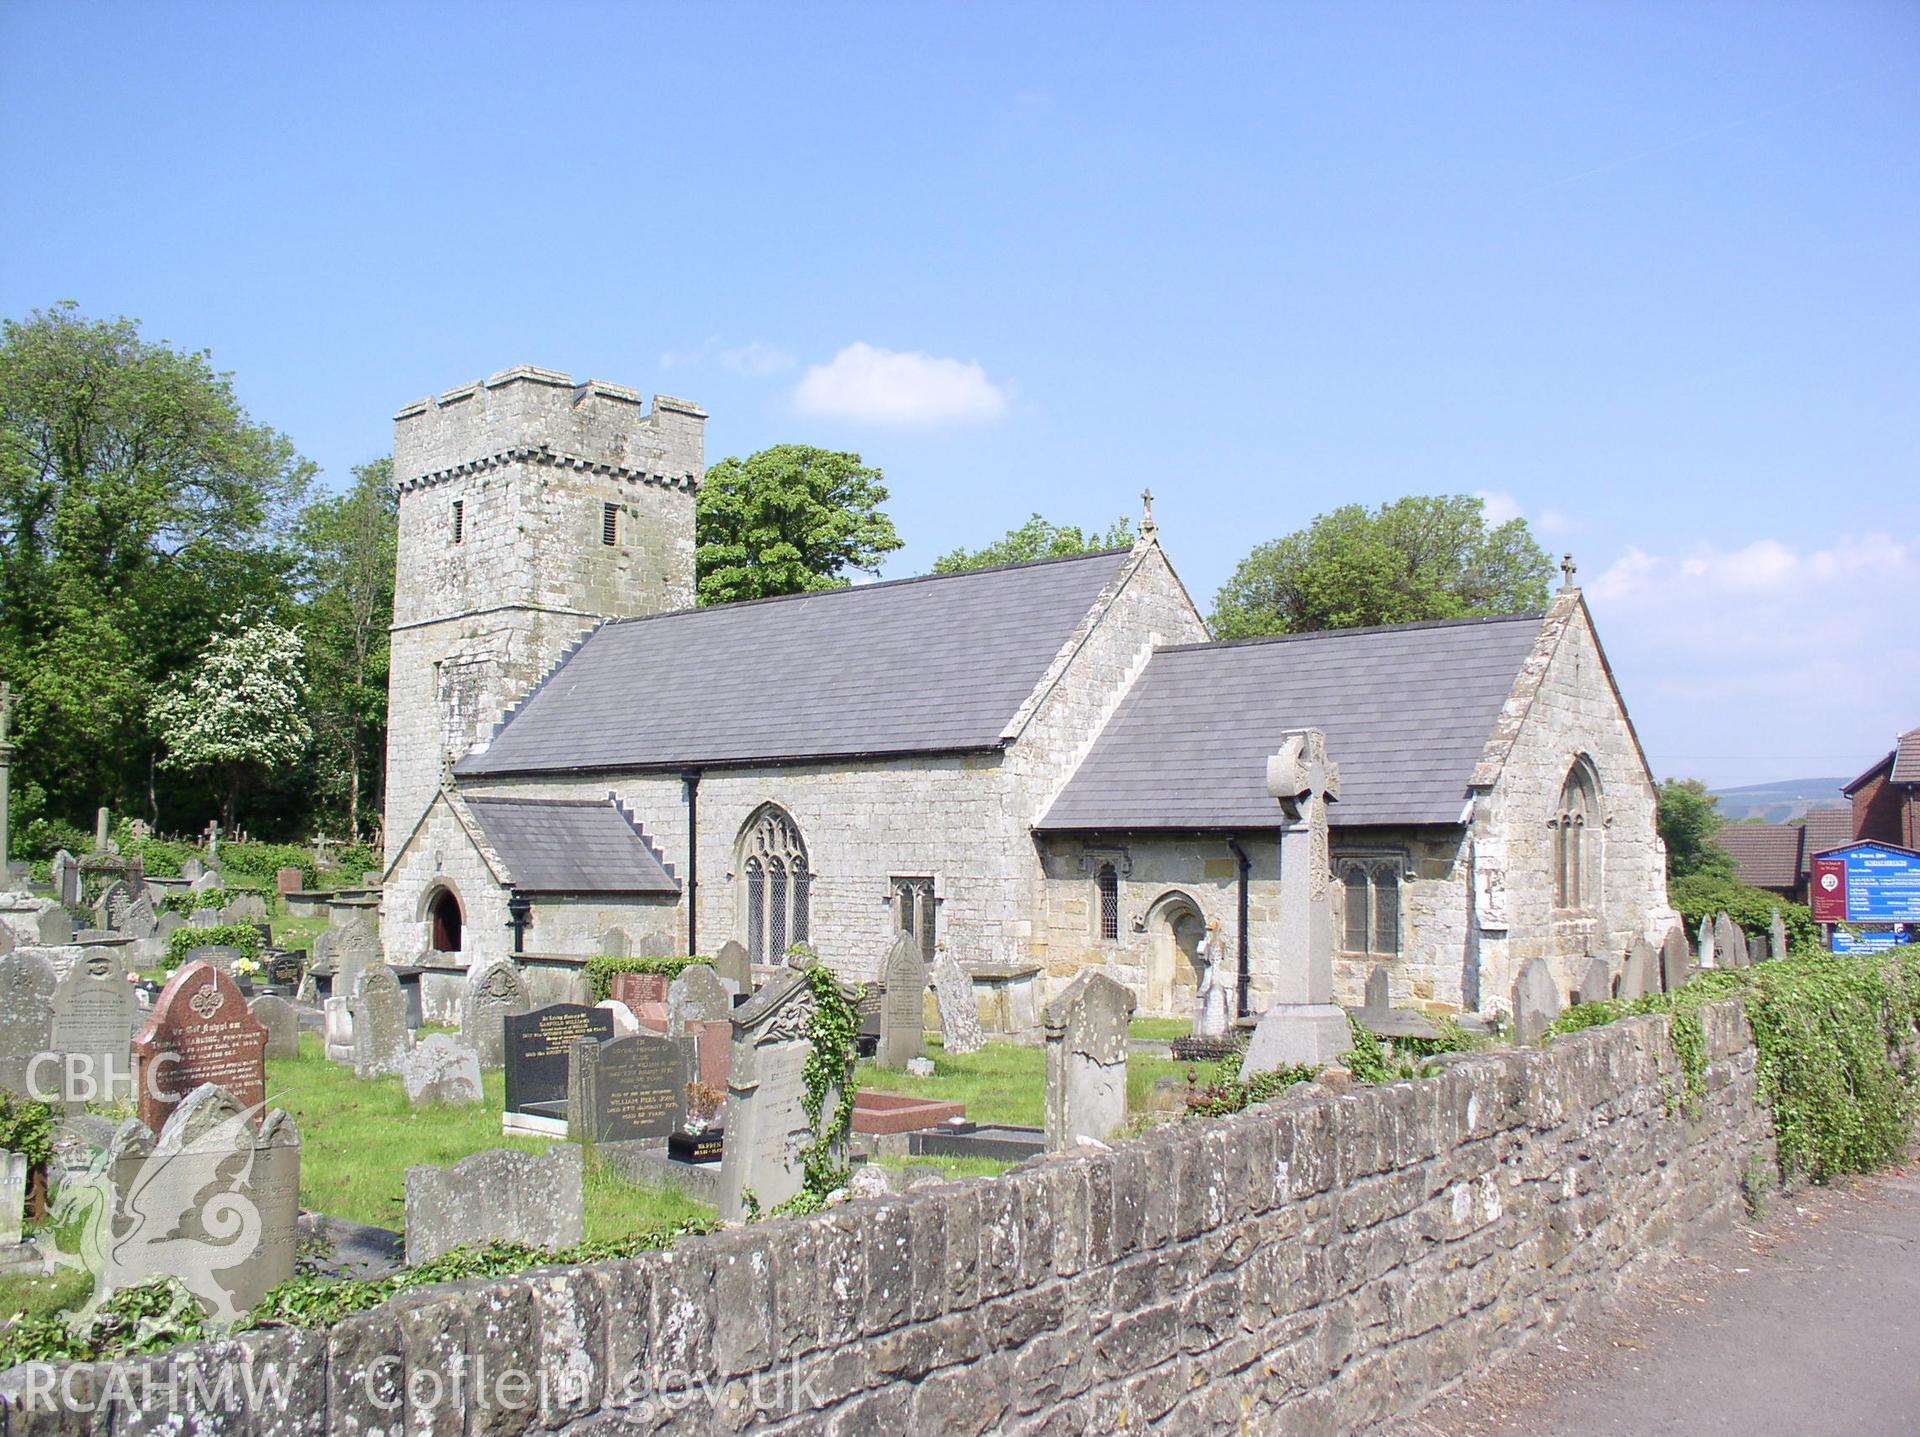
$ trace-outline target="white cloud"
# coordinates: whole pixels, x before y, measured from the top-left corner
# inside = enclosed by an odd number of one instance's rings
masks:
[[[856,341],[840,350],[829,363],[810,366],[794,391],[794,405],[801,413],[841,417],[880,423],[906,424],[987,422],[1001,417],[1008,407],[1008,392],[988,378],[980,364],[928,355],[922,352],[896,352]]]
[[[712,335],[693,350],[663,352],[658,362],[663,369],[698,367],[713,361],[733,373],[756,378],[767,377],[792,367],[796,361],[792,355],[765,341],[756,339],[742,345],[727,347],[720,335]]]
[[[1578,527],[1574,520],[1562,511],[1554,509],[1543,509],[1533,525],[1542,533],[1553,535],[1571,533]]]
[[[1520,505],[1509,492],[1483,490],[1475,490],[1475,496],[1482,500],[1485,521],[1491,526],[1499,526],[1524,515]]]

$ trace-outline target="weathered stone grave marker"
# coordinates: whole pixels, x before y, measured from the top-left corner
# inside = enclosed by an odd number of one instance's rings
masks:
[[[602,1043],[585,1037],[572,1044],[569,1062],[567,1116],[569,1136],[576,1142],[656,1142],[662,1144],[683,1123],[691,1044],[684,1040],[638,1034]]]
[[[736,1222],[747,1216],[749,1193],[764,1211],[790,1199],[804,1187],[803,1154],[818,1136],[803,1107],[806,1088],[802,1069],[812,1049],[811,1028],[817,1004],[806,975],[791,971],[773,979],[732,1015],[733,1047],[728,1087],[729,1109],[721,1173],[719,1206],[722,1219]],[[836,1112],[841,1095],[832,1089],[823,1097],[822,1124]]]
[[[884,961],[881,1006],[875,1058],[884,1067],[903,1068],[908,1060],[924,1055],[925,997],[929,974],[915,937],[902,932],[895,939]]]
[[[557,1143],[538,1156],[501,1149],[472,1154],[449,1167],[417,1166],[407,1170],[405,1202],[405,1256],[409,1266],[427,1262],[462,1244],[480,1244],[497,1239],[555,1251],[573,1246],[584,1240],[584,1152],[576,1143]]]
[[[0,1150],[0,1258],[7,1256],[7,1251],[18,1247],[22,1241],[25,1207],[30,1168],[26,1153]]]
[[[639,1020],[628,1005],[610,997],[594,1005],[611,1016],[615,1038],[633,1035],[642,1031]]]
[[[291,1002],[278,996],[268,995],[253,999],[249,1006],[253,1015],[267,1030],[265,1056],[270,1059],[290,1059],[299,1057],[299,1012]]]
[[[197,1088],[214,1084],[243,1109],[256,1111],[265,1101],[264,1055],[268,1036],[266,1028],[253,1016],[231,975],[209,963],[186,963],[162,989],[148,1021],[132,1045],[136,1103],[140,1119],[152,1133],[159,1134],[176,1108]]]
[[[1715,937],[1718,966],[1743,968],[1751,965],[1751,959],[1744,931],[1723,911],[1715,918],[1716,932]]]
[[[1524,1044],[1535,1043],[1562,1011],[1561,994],[1549,966],[1544,959],[1534,958],[1524,965],[1515,982],[1513,994],[1514,1041]]]
[[[935,960],[931,974],[941,1020],[944,1050],[949,1055],[967,1055],[978,1051],[985,1045],[971,978],[955,959],[944,953]]]
[[[354,1072],[359,1079],[402,1073],[411,1041],[406,1025],[407,1003],[397,975],[388,964],[376,962],[363,967],[354,989],[353,1010]]]
[[[78,861],[66,849],[60,849],[55,854],[51,867],[51,877],[56,897],[60,904],[69,908],[78,906],[81,900],[82,874]]]
[[[350,999],[343,995],[327,997],[323,1005],[324,1054],[330,1061],[349,1066],[354,1062],[353,1027]]]
[[[1593,955],[1583,967],[1582,976],[1574,994],[1576,1003],[1589,1003],[1606,1001],[1613,996],[1611,966],[1605,958]]]
[[[1716,967],[1715,920],[1710,916],[1702,919],[1699,931],[1699,941],[1697,953],[1697,966],[1702,969]]]
[[[713,963],[716,971],[734,995],[750,994],[754,991],[750,959],[745,947],[736,940],[730,939],[720,947]]]
[[[1135,1004],[1131,992],[1101,972],[1082,973],[1043,1011],[1046,1051],[1045,1141],[1048,1152],[1076,1148],[1081,1139],[1105,1140],[1124,1126],[1126,1119],[1128,1021]]]
[[[1772,911],[1769,932],[1772,959],[1777,960],[1787,956],[1789,941],[1785,920],[1780,910],[1776,908]]]
[[[475,1046],[483,1069],[500,1069],[504,1064],[504,1018],[526,1013],[531,1005],[524,977],[510,960],[497,960],[469,978],[462,1000],[460,1024],[462,1034]]]
[[[89,949],[73,962],[53,992],[50,1048],[60,1058],[57,1072],[50,1073],[51,1063],[42,1063],[37,1086],[59,1090],[69,1110],[78,1110],[90,1102],[111,1102],[132,1095],[131,1038],[140,1007],[123,957],[112,949]]]
[[[631,941],[624,929],[616,926],[605,931],[600,937],[598,951],[603,956],[631,956],[633,952]]]
[[[1624,999],[1635,999],[1660,991],[1660,958],[1643,936],[1636,940],[1623,967],[1618,996]]]
[[[671,1037],[682,1037],[688,1032],[690,1024],[730,1017],[732,1010],[731,996],[714,968],[704,963],[689,966],[669,985],[665,998],[667,1013],[666,1033]]]
[[[583,1038],[603,1043],[613,1039],[612,1018],[605,1010],[578,1004],[557,1004],[503,1018],[505,1037],[505,1092],[503,1131],[564,1134],[570,1057],[573,1042]]]
[[[440,1105],[475,1105],[485,1100],[478,1054],[471,1044],[452,1034],[431,1034],[421,1040],[407,1055],[402,1074],[408,1102],[415,1106]]]
[[[1661,951],[1660,972],[1662,987],[1669,993],[1676,991],[1688,981],[1692,972],[1691,956],[1683,926],[1676,924],[1668,932]]]

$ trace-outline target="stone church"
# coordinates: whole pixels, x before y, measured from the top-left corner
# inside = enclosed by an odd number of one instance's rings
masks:
[[[1281,813],[1263,778],[1282,731],[1317,727],[1343,776],[1324,859],[1334,898],[1335,999],[1354,1004],[1374,967],[1386,967],[1395,1003],[1435,1011],[1504,1012],[1519,965],[1542,956],[1570,989],[1594,954],[1619,964],[1636,938],[1658,942],[1675,918],[1667,906],[1652,777],[1580,592],[1569,583],[1542,613],[1214,644],[1147,516],[1131,549],[709,608],[693,608],[694,499],[703,474],[703,411],[685,401],[523,366],[409,405],[395,417],[399,550],[391,671],[383,937],[389,961],[424,965],[429,1007],[449,1013],[469,969],[510,954],[546,1000],[577,992],[585,960],[603,952],[711,952],[735,938],[763,965],[803,942],[847,978],[873,977],[898,932],[968,968],[984,1001],[1001,988],[1019,1013],[1091,967],[1127,983],[1145,1014],[1190,1015],[1205,966],[1220,963],[1240,1013],[1257,1014],[1290,990],[1279,876]]]

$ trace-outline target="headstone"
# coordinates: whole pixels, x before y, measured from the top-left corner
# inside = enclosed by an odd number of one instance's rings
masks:
[[[265,962],[266,981],[289,988],[298,988],[304,977],[304,953],[298,950],[274,952],[268,955]]]
[[[944,1050],[950,1057],[978,1052],[985,1045],[971,978],[955,959],[945,953],[936,959],[931,974],[942,1026]]]
[[[276,892],[282,895],[303,891],[304,885],[304,874],[302,869],[295,867],[283,867],[276,870]]]
[[[622,972],[612,975],[609,988],[610,998],[637,1012],[642,1004],[663,1004],[667,1001],[668,979],[662,974]]]
[[[633,1035],[602,1043],[586,1037],[573,1042],[569,1060],[567,1121],[570,1139],[580,1142],[636,1141],[664,1144],[668,1135],[683,1125],[689,1053],[683,1041],[646,1035]]]
[[[1640,998],[1660,991],[1660,957],[1643,937],[1634,942],[1622,971],[1618,996],[1628,1000]]]
[[[179,876],[190,884],[201,877],[206,871],[205,867],[197,857],[189,857],[181,864]]]
[[[677,945],[670,936],[659,930],[654,930],[641,936],[635,946],[635,955],[642,957],[668,957],[675,956]]]
[[[1782,913],[1777,908],[1772,911],[1769,929],[1771,958],[1777,960],[1787,956],[1789,939],[1786,924]]]
[[[1280,914],[1268,970],[1275,974],[1274,1000],[1260,1018],[1241,1069],[1247,1077],[1295,1064],[1322,1066],[1333,1062],[1353,1046],[1346,1012],[1333,1003],[1333,901],[1327,806],[1340,797],[1340,766],[1329,757],[1323,732],[1315,728],[1284,731],[1280,747],[1267,761],[1267,792],[1277,801],[1280,824]]]
[[[351,1065],[354,1060],[353,1025],[350,999],[345,994],[327,997],[323,1004],[324,1038],[325,1057],[337,1063]]]
[[[1589,1003],[1606,1001],[1613,996],[1611,964],[1604,957],[1594,956],[1584,966],[1581,978],[1575,992],[1575,1003]]]
[[[680,1037],[687,1033],[691,1023],[730,1017],[732,1009],[731,996],[715,970],[705,963],[688,966],[669,986],[665,998],[667,1013],[666,1031],[670,1037]]]
[[[137,1110],[141,1121],[156,1135],[183,1100],[196,1089],[213,1083],[243,1109],[254,1110],[264,1104],[266,1029],[252,1014],[229,973],[205,962],[191,962],[182,966],[164,986],[148,1021],[132,1045]]]
[[[211,870],[204,872],[189,884],[189,891],[195,893],[203,893],[223,888],[223,879],[221,873]]]
[[[110,852],[111,844],[109,833],[110,817],[109,809],[104,806],[97,808],[94,852],[99,853]]]
[[[601,936],[599,942],[599,953],[604,956],[631,956],[632,952],[631,940],[625,930],[616,926],[605,931]]]
[[[25,1204],[30,1167],[26,1153],[0,1151],[0,1248],[16,1248],[22,1240]]]
[[[1046,1047],[1045,1150],[1055,1152],[1075,1149],[1083,1138],[1104,1141],[1126,1124],[1128,1021],[1135,1003],[1130,991],[1102,972],[1081,973],[1042,1013]]]
[[[101,927],[117,931],[122,930],[132,906],[134,898],[133,888],[123,879],[115,879],[101,894],[94,904],[94,912]]]
[[[330,930],[334,940],[330,947],[336,991],[350,993],[361,970],[372,963],[382,961],[377,900],[337,901],[329,905]]]
[[[530,1012],[504,1016],[505,1111],[524,1114],[550,1107],[556,1109],[547,1116],[562,1117],[568,1094],[568,1069],[573,1041],[583,1038],[603,1042],[613,1040],[613,1018],[605,1010],[578,1004],[554,1004]]]
[[[753,986],[750,958],[745,947],[736,940],[730,939],[720,947],[712,965],[733,994],[752,994]]]
[[[251,1013],[267,1030],[266,1057],[270,1059],[290,1059],[299,1057],[299,1012],[286,998],[269,995],[256,998],[249,1005]]]
[[[1524,1044],[1536,1043],[1562,1011],[1561,995],[1550,968],[1544,959],[1534,958],[1523,967],[1515,983],[1513,993],[1514,1041]]]
[[[469,977],[462,1001],[460,1021],[461,1033],[477,1049],[483,1069],[500,1069],[504,1064],[504,1017],[526,1013],[530,1005],[525,979],[511,961],[501,958]]]
[[[625,1003],[609,998],[593,1006],[609,1013],[612,1019],[614,1036],[618,1038],[638,1034],[641,1030],[641,1025],[634,1011]],[[663,1007],[665,1005],[647,1005]]]
[[[229,924],[258,923],[266,921],[268,917],[265,901],[259,893],[247,892],[233,895],[222,912],[222,921]]]
[[[167,1275],[179,1279],[219,1322],[231,1323],[251,1310],[273,1286],[293,1276],[299,1213],[300,1135],[290,1115],[275,1109],[256,1127],[257,1111],[215,1085],[201,1085],[184,1095],[157,1136],[133,1118],[117,1129],[108,1151],[113,1235],[96,1282],[99,1295]]]
[[[235,963],[244,955],[241,949],[234,945],[217,945],[201,945],[188,949],[184,959],[185,962],[203,962],[212,964],[231,973]]]
[[[688,1026],[688,1036],[695,1045],[697,1056],[697,1076],[699,1081],[717,1090],[724,1096],[730,1072],[732,1052],[732,1022],[730,1018],[691,1022]]]
[[[77,907],[81,900],[82,876],[79,864],[73,855],[64,849],[60,849],[54,857],[51,867],[51,878],[57,900],[65,907]]]
[[[31,1080],[36,1077],[35,1060],[52,1050],[52,1028],[57,980],[49,960],[36,953],[12,951],[0,957],[0,1087],[20,1095],[32,1094]],[[57,1082],[48,1082],[40,1091],[57,1092]]]
[[[1660,973],[1662,986],[1669,993],[1676,991],[1691,978],[1691,957],[1683,925],[1676,924],[1669,930],[1661,951]]]
[[[882,975],[883,993],[875,1058],[882,1067],[903,1068],[910,1059],[924,1055],[924,1014],[928,972],[916,938],[903,932],[896,937],[886,957]]]
[[[764,1212],[800,1193],[804,1183],[803,1154],[818,1138],[805,1109],[804,1065],[812,1051],[811,1027],[817,1004],[806,975],[789,972],[771,980],[750,1001],[732,1013],[733,1046],[728,1088],[728,1109],[718,1205],[722,1219],[736,1222],[747,1216],[749,1193]],[[841,1094],[831,1089],[824,1097],[821,1110],[823,1123],[837,1109]],[[831,1154],[828,1161],[844,1162],[844,1155]]]
[[[1228,985],[1223,976],[1223,965],[1218,960],[1207,962],[1196,996],[1194,1023],[1192,1037],[1198,1041],[1217,1042],[1226,1039],[1231,1027],[1231,1003]]]
[[[219,910],[207,908],[195,908],[190,914],[188,920],[189,926],[197,928],[208,928],[218,926],[220,922]]]
[[[361,1079],[402,1073],[410,1041],[407,1026],[407,1004],[397,975],[387,963],[371,963],[362,970],[353,991],[354,1075]]]
[[[121,931],[138,940],[149,938],[156,930],[158,921],[151,895],[143,884],[136,893],[127,913]]]
[[[439,1105],[475,1105],[485,1101],[478,1053],[470,1043],[454,1035],[431,1034],[421,1040],[408,1054],[403,1071],[403,1079],[408,1102],[414,1106]]]
[[[1700,925],[1697,967],[1704,969],[1720,966],[1716,963],[1715,941],[1715,923],[1713,917],[1704,917]]]
[[[478,1152],[446,1168],[419,1165],[406,1171],[406,1263],[417,1266],[464,1244],[478,1245],[498,1239],[553,1251],[575,1246],[584,1240],[584,1150],[577,1144],[560,1141],[538,1156],[502,1149]]]
[[[1363,1012],[1389,1012],[1392,1006],[1391,997],[1390,974],[1385,964],[1374,966],[1369,974],[1365,989]]]
[[[909,1059],[906,1065],[906,1071],[913,1076],[923,1078],[929,1078],[935,1075],[936,1067],[932,1059],[924,1056],[916,1059]]]
[[[1718,966],[1743,968],[1751,965],[1751,960],[1743,930],[1723,911],[1715,918],[1716,932],[1715,937]]]
[[[49,1085],[48,1064],[41,1064],[40,1086],[60,1089],[68,1110],[80,1110],[89,1102],[112,1102],[132,1095],[131,1039],[139,1008],[130,973],[120,953],[111,949],[88,949],[72,963],[54,991],[50,1050],[59,1056],[58,1072]]]

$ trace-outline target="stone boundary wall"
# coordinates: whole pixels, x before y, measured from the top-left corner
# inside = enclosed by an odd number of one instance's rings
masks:
[[[1349,1432],[1404,1411],[1610,1291],[1623,1271],[1698,1227],[1738,1213],[1749,1164],[1772,1163],[1770,1126],[1756,1099],[1755,1049],[1737,1001],[1704,1009],[1710,1069],[1697,1112],[1673,1110],[1683,1080],[1663,1015],[1627,1020],[1530,1049],[1449,1058],[1437,1077],[1333,1095],[1315,1086],[1230,1118],[1174,1122],[1114,1148],[1029,1163],[1003,1177],[937,1185],[738,1229],[635,1259],[419,1290],[321,1333],[278,1328],[123,1364],[24,1366],[1,1378],[8,1432],[363,1434],[734,1432],[820,1433]]]

